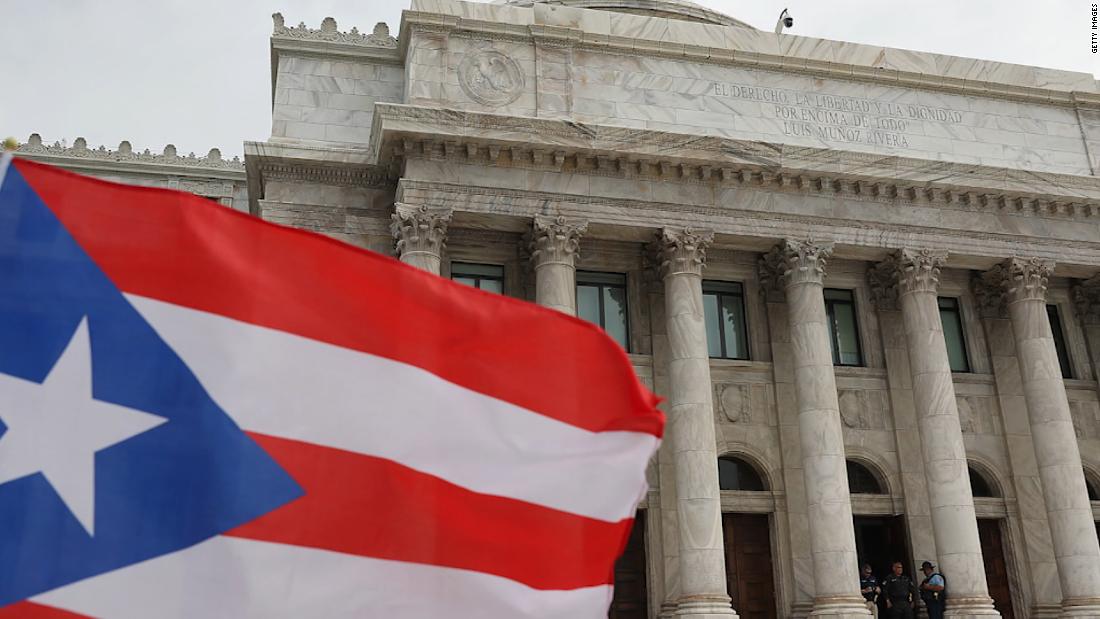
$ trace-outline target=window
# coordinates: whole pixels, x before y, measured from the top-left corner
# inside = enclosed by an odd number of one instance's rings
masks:
[[[734,282],[705,281],[703,285],[703,305],[709,356],[713,358],[748,359],[749,355],[747,343],[745,312],[742,284]]]
[[[465,285],[499,294],[503,293],[504,270],[502,266],[462,263],[456,263],[451,264],[451,279]]]
[[[879,495],[886,494],[875,475],[865,466],[857,462],[850,460],[846,460],[849,490],[851,494],[864,494]]]
[[[966,349],[961,316],[958,299],[942,297],[938,299],[940,315],[951,371],[956,372],[970,372]]]
[[[718,460],[719,470],[719,482],[721,490],[762,491],[767,490],[763,479],[751,465],[742,459],[731,456],[723,456]]]
[[[848,366],[859,366],[863,364],[853,293],[849,290],[825,289],[824,294],[829,334],[832,347],[833,361],[835,365]]]
[[[969,475],[971,488],[973,497],[982,498],[996,498],[998,494],[994,491],[993,487],[984,476],[972,467],[969,467]]]
[[[1090,501],[1100,501],[1100,492],[1097,491],[1098,486],[1094,477],[1087,471],[1085,471],[1085,480],[1088,497]]]
[[[629,350],[628,339],[628,321],[626,291],[626,277],[622,274],[587,272],[577,272],[577,305],[578,317],[596,324],[602,328],[625,349]]]
[[[1072,378],[1072,373],[1061,321],[1057,305],[1046,305],[1050,325],[1056,349],[1061,372],[1063,378]]]

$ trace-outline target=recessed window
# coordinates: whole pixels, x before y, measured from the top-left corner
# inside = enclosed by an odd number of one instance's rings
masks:
[[[1046,305],[1050,325],[1055,345],[1062,376],[1067,379],[1072,378],[1072,372],[1061,320],[1059,311],[1057,305]]]
[[[723,456],[718,460],[719,470],[719,482],[721,490],[750,491],[766,491],[766,486],[760,474],[747,462],[739,458],[731,456]]]
[[[997,495],[992,484],[980,473],[972,467],[968,468],[971,488],[973,497],[982,498],[995,498]]]
[[[857,462],[850,460],[846,460],[849,491],[852,494],[861,494],[882,495],[886,493],[876,477],[866,466]]]
[[[938,299],[941,322],[951,370],[955,372],[969,372],[970,368],[967,355],[961,314],[958,299],[942,297]]]
[[[480,264],[460,263],[454,262],[451,266],[451,280],[476,288],[499,294],[503,293],[504,270],[502,266]]]
[[[743,289],[740,283],[730,282],[704,281],[703,286],[703,305],[709,356],[713,358],[742,359],[749,359]]]
[[[622,274],[578,271],[577,276],[577,307],[578,317],[596,324],[602,328],[625,349],[629,350],[627,297],[626,296],[626,277]]]
[[[833,361],[835,365],[848,366],[859,366],[863,365],[854,298],[851,290],[825,289],[824,294],[829,334],[832,347]]]
[[[1088,497],[1090,501],[1100,501],[1100,490],[1095,478],[1086,469],[1085,474],[1085,480]]]

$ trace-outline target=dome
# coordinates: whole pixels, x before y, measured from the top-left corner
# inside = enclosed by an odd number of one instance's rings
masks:
[[[755,29],[749,24],[689,1],[685,0],[502,0],[497,2],[515,6],[529,7],[535,4],[544,4],[601,10],[657,17],[662,17],[694,22]]]

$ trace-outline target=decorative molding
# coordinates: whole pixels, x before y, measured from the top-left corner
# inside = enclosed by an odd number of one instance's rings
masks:
[[[81,137],[76,138],[71,146],[66,146],[59,142],[55,142],[51,145],[44,144],[39,133],[32,133],[26,143],[19,145],[15,152],[20,155],[58,157],[121,163],[151,164],[236,171],[244,172],[244,163],[235,155],[231,160],[223,159],[219,149],[213,147],[205,157],[198,157],[193,153],[179,157],[175,146],[171,144],[167,145],[160,154],[153,154],[148,148],[141,152],[135,152],[129,141],[122,141],[117,150],[109,150],[102,145],[93,149],[88,147],[85,138]]]
[[[690,228],[664,228],[657,233],[657,237],[652,246],[661,280],[673,275],[684,274],[701,276],[706,260],[706,250],[713,241],[714,233],[710,230],[702,230]]]
[[[535,268],[547,264],[565,264],[573,267],[579,255],[579,240],[587,230],[587,221],[572,219],[561,216],[554,217],[541,215],[534,218],[532,229],[525,237],[525,245],[530,255],[530,259]]]
[[[1037,258],[1010,258],[974,278],[973,289],[983,317],[1005,317],[1007,313],[1007,305],[1022,301],[1034,301],[1045,302],[1048,279],[1055,265],[1054,261]]]
[[[510,103],[519,97],[524,89],[526,77],[523,70],[515,59],[495,49],[481,49],[466,54],[458,66],[458,79],[460,87],[470,99],[486,106],[497,107]]]
[[[330,42],[368,47],[394,49],[397,47],[397,41],[390,33],[388,25],[383,22],[377,23],[370,34],[360,33],[356,27],[347,32],[339,32],[335,18],[329,17],[324,18],[319,29],[308,28],[303,21],[297,26],[286,27],[282,14],[277,12],[272,15],[273,23],[273,29],[272,38],[298,40]]]
[[[396,254],[400,256],[409,253],[426,253],[441,257],[445,245],[447,229],[453,214],[452,210],[434,208],[424,205],[417,207],[397,202],[391,221],[391,229],[395,242]]]
[[[761,261],[761,269],[768,271],[768,284],[762,288],[772,289],[781,281],[784,288],[806,283],[822,284],[826,275],[827,261],[833,250],[833,242],[816,242],[811,238],[806,240],[787,239],[772,249]]]
[[[941,250],[903,248],[894,252],[886,259],[868,268],[867,275],[874,303],[879,310],[896,310],[899,297],[912,292],[927,292],[935,295],[938,291],[940,271],[948,256],[948,252]]]
[[[379,162],[395,159],[444,159],[460,163],[576,173],[597,176],[760,188],[775,192],[836,197],[858,202],[875,202],[896,207],[911,205],[972,213],[1095,221],[1100,215],[1100,177],[1036,172],[978,165],[938,162],[930,168],[928,160],[845,151],[599,125],[553,119],[503,116],[488,113],[376,103],[373,142]],[[402,130],[391,140],[385,127],[391,121],[400,123]],[[417,134],[407,131],[410,120],[423,126]],[[532,136],[532,140],[517,141],[516,135]]]
[[[384,188],[392,188],[399,178],[389,169],[376,166],[361,166],[339,167],[328,165],[313,164],[304,161],[292,163],[276,163],[262,162],[258,164],[257,170],[262,173],[265,181],[277,180],[282,181],[305,182],[332,185]]]
[[[1073,287],[1073,298],[1078,314],[1084,323],[1090,325],[1100,325],[1100,273],[1087,280],[1083,280]]]
[[[867,279],[873,304],[878,311],[899,311],[898,300],[898,267],[895,254],[891,254],[887,259],[870,265],[867,270]]]
[[[806,213],[786,213],[742,209],[730,204],[714,205],[573,194],[510,188],[490,187],[419,179],[401,178],[397,192],[417,197],[412,202],[456,206],[475,213],[498,214],[505,207],[516,215],[532,217],[542,211],[548,203],[555,203],[563,210],[587,217],[594,223],[622,226],[637,226],[639,212],[653,218],[658,211],[666,220],[673,218],[687,223],[703,221],[718,234],[751,237],[761,242],[766,238],[782,238],[787,235],[825,234],[836,243],[851,246],[889,250],[888,240],[904,236],[921,245],[943,247],[952,253],[1005,259],[1022,252],[1093,270],[1100,265],[1100,246],[1096,242],[1032,237],[1024,240],[1020,235],[913,224],[877,223],[873,225],[861,220],[842,220],[833,215],[818,216]]]

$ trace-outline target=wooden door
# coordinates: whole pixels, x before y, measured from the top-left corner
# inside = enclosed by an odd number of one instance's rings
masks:
[[[1000,613],[1003,619],[1014,619],[1007,567],[1003,547],[1000,520],[984,519],[979,519],[978,524],[981,546],[984,561],[989,594],[993,598],[995,607]],[[948,580],[948,596],[949,604],[951,593],[950,580]]]
[[[743,619],[775,619],[777,615],[771,551],[769,517],[765,514],[738,514],[724,513],[723,517],[728,593],[732,599],[733,607]]]
[[[645,524],[645,511],[638,511],[625,550],[616,563],[613,597],[609,612],[609,619],[648,619],[648,605],[646,579]]]

